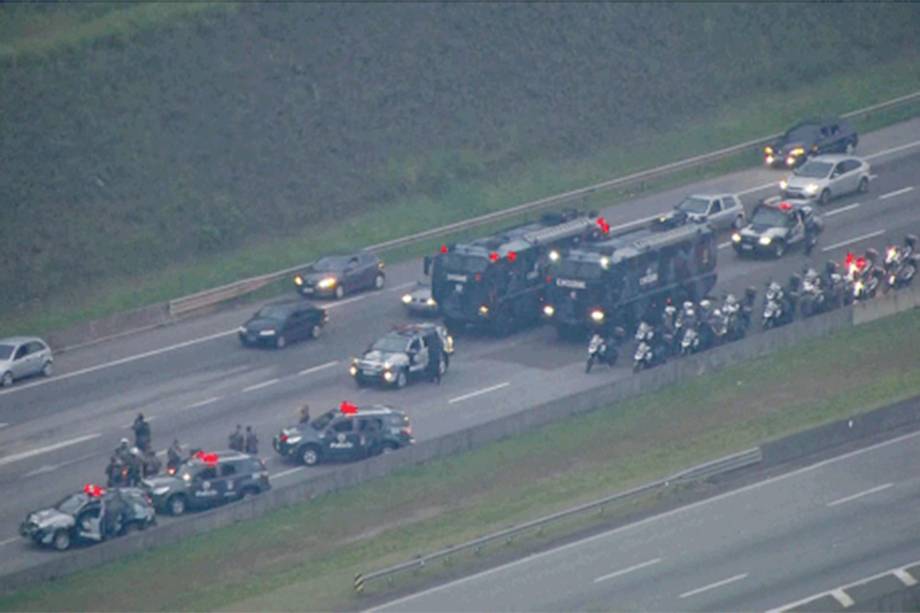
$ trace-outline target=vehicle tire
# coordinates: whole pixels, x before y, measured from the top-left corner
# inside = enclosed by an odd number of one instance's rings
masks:
[[[48,361],[43,366],[41,372],[42,376],[49,377],[53,375],[54,370],[52,362]]]
[[[869,185],[869,181],[867,177],[862,177],[859,183],[858,188],[859,193],[864,193],[868,192]]]
[[[383,445],[381,452],[384,455],[389,454],[398,450],[398,446],[390,442],[388,442]]]
[[[340,284],[341,285],[337,285],[334,291],[334,295],[336,299],[341,299],[344,297],[345,293],[344,287]]]
[[[280,350],[284,348],[287,344],[285,336],[282,334],[276,337],[275,342],[275,348]]]
[[[320,450],[314,445],[309,445],[304,447],[300,454],[300,459],[305,466],[315,466],[321,461]]]
[[[781,258],[784,254],[786,249],[784,241],[778,240],[774,247],[774,255],[777,259]]]
[[[245,500],[250,498],[259,494],[259,490],[253,487],[247,487],[242,490],[240,496],[240,500]]]
[[[183,495],[174,495],[167,500],[167,508],[170,514],[174,516],[181,516],[186,512],[187,502]]]
[[[828,204],[831,198],[831,193],[829,189],[824,189],[821,193],[819,199],[819,204],[823,206]]]
[[[8,371],[8,372],[3,373],[2,377],[0,377],[0,387],[10,387],[13,383],[14,379],[12,373]]]
[[[448,368],[448,363],[443,357],[439,360],[438,369],[439,376],[443,376],[446,372]]]
[[[71,542],[70,533],[66,530],[59,530],[55,532],[52,540],[52,544],[55,549],[59,551],[64,551],[70,548]]]
[[[732,224],[732,228],[735,230],[740,230],[744,225],[744,220],[743,216],[739,215],[735,218],[735,219]]]
[[[395,386],[397,389],[401,389],[405,387],[407,383],[407,377],[405,369],[400,369],[395,382]]]
[[[375,277],[374,282],[374,287],[376,290],[380,290],[384,288],[385,282],[385,277],[382,273],[378,273]]]
[[[311,329],[310,336],[314,339],[319,338],[322,332],[322,326],[319,324],[314,324]]]

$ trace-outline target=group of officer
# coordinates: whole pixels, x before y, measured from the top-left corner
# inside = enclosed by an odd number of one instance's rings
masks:
[[[151,431],[149,423],[140,412],[132,425],[135,439],[135,446],[131,447],[127,438],[122,438],[118,447],[114,450],[106,470],[109,487],[116,486],[137,486],[144,477],[157,474],[162,466],[151,446]]]
[[[247,425],[244,433],[241,425],[237,424],[236,428],[228,437],[228,444],[230,449],[240,452],[244,452],[253,455],[257,455],[258,451],[258,438],[251,425]]]

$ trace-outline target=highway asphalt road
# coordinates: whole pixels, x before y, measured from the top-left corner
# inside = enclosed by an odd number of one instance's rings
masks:
[[[535,403],[631,375],[626,360],[615,370],[599,369],[588,376],[583,373],[584,345],[559,341],[550,327],[535,328],[501,340],[465,335],[457,339],[457,353],[441,386],[420,382],[400,391],[357,389],[346,372],[348,360],[393,324],[408,320],[398,299],[404,289],[421,276],[421,263],[417,261],[388,267],[388,288],[327,304],[331,322],[320,339],[291,346],[282,351],[242,349],[235,338],[235,329],[256,307],[236,309],[70,351],[57,357],[55,377],[22,382],[0,392],[0,487],[16,494],[0,500],[0,573],[29,565],[51,553],[36,550],[16,537],[17,526],[29,510],[49,505],[89,481],[102,481],[107,459],[140,408],[151,419],[155,446],[162,450],[177,436],[184,444],[213,449],[226,447],[226,436],[237,423],[254,425],[276,486],[335,466],[309,469],[281,463],[270,448],[270,437],[293,419],[300,402],[309,401],[315,414],[345,399],[360,403],[385,402],[409,412],[417,438],[424,439],[525,409]],[[906,231],[920,233],[920,172],[920,123],[918,119],[863,136],[857,153],[870,158],[876,176],[868,194],[836,200],[826,209],[827,228],[810,260],[819,267],[828,257],[841,260],[848,249],[861,250],[901,239]],[[620,204],[603,212],[614,226],[665,211],[689,192],[740,192],[748,210],[760,198],[775,194],[782,172],[756,168]],[[771,276],[784,280],[809,260],[796,250],[779,260],[739,260],[727,246],[719,251],[717,292],[740,292],[748,285],[762,286]]]
[[[920,560],[920,517],[916,512],[920,491],[916,460],[920,455],[920,432],[913,433],[834,458],[522,559],[387,603],[376,611],[582,611],[604,610],[649,611],[745,611],[783,608],[810,596],[877,573],[909,566]],[[839,594],[841,605],[849,596]]]

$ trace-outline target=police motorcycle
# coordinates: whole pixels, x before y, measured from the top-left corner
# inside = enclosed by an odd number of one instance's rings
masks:
[[[740,304],[733,294],[729,293],[724,298],[721,306],[718,310],[725,321],[725,334],[724,339],[730,341],[743,339],[751,322],[751,312],[752,306]]]
[[[884,276],[884,270],[878,264],[880,257],[877,250],[871,248],[866,251],[865,257],[856,257],[851,252],[847,254],[845,262],[847,273],[853,284],[853,300],[863,300],[873,298],[876,294],[880,285],[880,278]]]
[[[778,283],[774,281],[770,281],[766,288],[764,304],[764,309],[762,315],[762,327],[765,330],[789,323],[794,319],[794,310],[791,309],[783,287]]]
[[[618,351],[615,345],[617,338],[622,336],[622,329],[618,327],[614,334],[614,337],[604,338],[599,333],[594,333],[589,341],[588,348],[588,358],[586,363],[585,372],[590,373],[591,369],[595,362],[606,364],[611,368],[614,366],[618,358]]]
[[[633,371],[637,373],[644,369],[652,367],[659,364],[663,364],[667,358],[667,351],[664,346],[662,338],[656,342],[656,333],[654,327],[643,320],[640,324],[634,337],[638,344],[634,356]]]
[[[916,253],[917,236],[909,235],[904,238],[904,246],[891,245],[887,248],[883,267],[885,274],[885,286],[888,291],[908,286],[911,282],[916,273],[917,268],[920,263],[920,254]]]
[[[825,292],[822,284],[822,280],[820,276],[814,268],[807,268],[804,272],[801,286],[800,301],[800,308],[803,317],[809,317],[825,311],[827,309]]]
[[[679,328],[677,320],[678,316],[677,308],[671,304],[669,300],[662,312],[661,339],[664,348],[670,356],[678,351],[679,336]]]
[[[680,331],[679,338],[680,338],[678,350],[681,355],[687,355],[695,352],[699,350],[701,341],[698,326],[698,318],[696,309],[691,301],[687,301],[683,303],[682,309],[678,317]]]
[[[710,299],[705,299],[700,302],[699,309],[699,323],[697,330],[700,340],[698,350],[705,350],[711,348],[720,344],[726,340],[728,332],[727,319],[720,309],[716,307]]]

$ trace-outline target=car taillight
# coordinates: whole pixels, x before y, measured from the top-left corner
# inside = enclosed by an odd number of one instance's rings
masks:
[[[286,443],[288,439],[288,437],[287,435],[282,433],[279,437],[280,442],[282,443]]]

